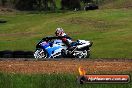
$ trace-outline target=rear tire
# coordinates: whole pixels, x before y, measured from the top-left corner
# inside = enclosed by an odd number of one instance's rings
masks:
[[[87,52],[87,57],[85,58],[89,58],[90,56],[90,51]]]
[[[80,50],[82,51],[77,51],[80,53],[74,53],[75,55],[74,54],[75,58],[81,58],[79,59],[84,58],[85,58],[89,56],[89,51],[85,50],[84,51]]]

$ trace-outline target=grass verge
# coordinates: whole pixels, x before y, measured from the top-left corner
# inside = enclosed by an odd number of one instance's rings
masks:
[[[131,88],[132,86],[132,82],[124,84],[82,84],[84,85],[78,84],[76,80],[77,76],[72,74],[41,74],[37,75],[33,74],[35,75],[18,74],[8,74],[0,73],[0,88]]]

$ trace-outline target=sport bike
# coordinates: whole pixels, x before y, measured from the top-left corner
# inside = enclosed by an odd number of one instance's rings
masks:
[[[40,40],[36,46],[36,49],[34,53],[34,57],[37,59],[44,58],[86,58],[87,56],[87,59],[90,55],[90,47],[91,47],[93,43],[90,41],[82,40],[78,40],[74,42],[70,43],[72,47],[72,49],[67,49],[69,48],[65,45],[66,44],[62,42],[61,38],[69,38],[67,37],[47,37],[43,38],[41,41]]]

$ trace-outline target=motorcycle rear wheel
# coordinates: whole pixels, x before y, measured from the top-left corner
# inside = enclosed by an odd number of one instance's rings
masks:
[[[79,51],[79,53],[77,54],[75,54],[75,58],[81,58],[79,59],[84,58],[90,57],[89,56],[89,51],[85,50],[83,51]]]

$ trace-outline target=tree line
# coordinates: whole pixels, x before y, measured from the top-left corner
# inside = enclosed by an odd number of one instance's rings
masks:
[[[46,11],[47,9],[47,11],[51,10],[56,11],[54,10],[58,9],[56,5],[56,2],[58,2],[58,0],[0,0],[0,6],[4,7],[15,8],[13,9],[24,10],[42,10]],[[81,9],[81,8],[83,2],[83,6],[84,5],[88,3],[92,3],[90,2],[94,3],[93,2],[97,4],[101,1],[104,1],[102,0],[60,0],[59,2],[61,6],[60,10],[61,8],[61,10],[68,9],[68,10]]]

